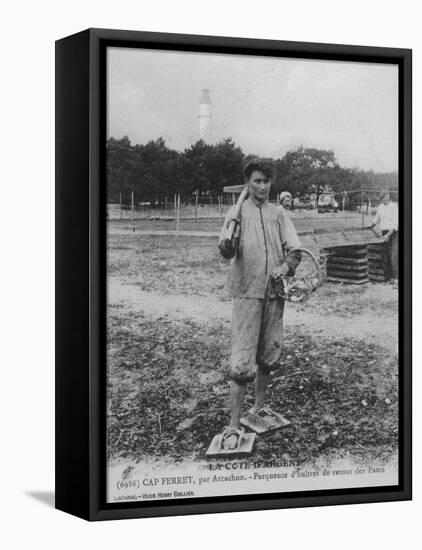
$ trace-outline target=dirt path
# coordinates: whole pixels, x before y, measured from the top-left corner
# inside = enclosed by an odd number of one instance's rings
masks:
[[[110,305],[122,308],[126,311],[134,310],[141,311],[147,316],[156,317],[170,316],[176,319],[190,318],[200,322],[207,322],[214,319],[231,320],[231,302],[218,300],[218,298],[210,297],[163,294],[152,292],[146,292],[136,286],[123,284],[114,278],[110,278],[108,288],[108,300]],[[286,311],[285,321],[288,326],[306,326],[308,331],[326,336],[337,337],[345,336],[353,338],[369,340],[393,352],[397,350],[398,335],[396,319],[376,318],[372,315],[364,314],[354,318],[341,318],[337,315],[320,315],[289,305]]]

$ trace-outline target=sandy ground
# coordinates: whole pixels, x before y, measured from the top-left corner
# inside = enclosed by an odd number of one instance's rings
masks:
[[[215,319],[229,320],[231,315],[231,302],[213,297],[192,296],[146,292],[136,286],[121,282],[118,277],[112,277],[108,286],[108,300],[111,307],[116,306],[128,310],[142,311],[146,316],[154,318],[166,316],[177,319],[191,318],[200,322],[206,322]],[[374,314],[364,313],[358,317],[339,319],[338,315],[317,314],[306,310],[306,306],[294,306],[288,304],[285,314],[285,323],[291,326],[306,326],[309,332],[335,336],[346,336],[354,338],[370,340],[394,352],[397,348],[398,334],[397,321],[394,316],[383,315],[382,318],[374,318]],[[361,291],[367,294],[368,299],[381,293],[388,294],[393,294],[396,290],[386,285],[369,285]]]

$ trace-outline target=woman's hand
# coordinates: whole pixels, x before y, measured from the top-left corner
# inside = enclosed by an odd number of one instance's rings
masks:
[[[234,257],[236,252],[235,248],[232,243],[233,242],[228,239],[223,240],[225,241],[220,241],[220,242],[218,246],[220,253],[225,259],[230,259]]]
[[[283,277],[287,276],[290,270],[290,269],[287,263],[282,263],[282,264],[274,269],[272,273],[272,278],[275,283],[280,282],[280,281]]]

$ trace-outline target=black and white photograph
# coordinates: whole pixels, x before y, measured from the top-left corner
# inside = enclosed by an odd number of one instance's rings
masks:
[[[3,367],[1,492],[4,548],[114,550],[131,546],[178,550],[266,550],[274,547],[349,550],[414,548],[420,534],[422,477],[418,471],[422,449],[418,327],[422,290],[418,283],[422,163],[413,151],[421,150],[422,38],[416,2],[378,3],[359,0],[344,5],[332,0],[281,2],[275,0],[201,3],[190,0],[152,2],[75,0],[71,3],[23,2],[4,4],[2,83],[2,257]]]
[[[399,73],[397,64],[166,50],[112,46],[106,49],[106,206],[107,286],[106,417],[107,503],[142,502],[305,491],[397,486],[399,482],[399,222]]]

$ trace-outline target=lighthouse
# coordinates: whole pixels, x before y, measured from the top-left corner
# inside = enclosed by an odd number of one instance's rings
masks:
[[[210,93],[208,89],[203,89],[201,92],[199,107],[199,138],[206,143],[210,143],[212,138],[211,131],[211,106]]]

